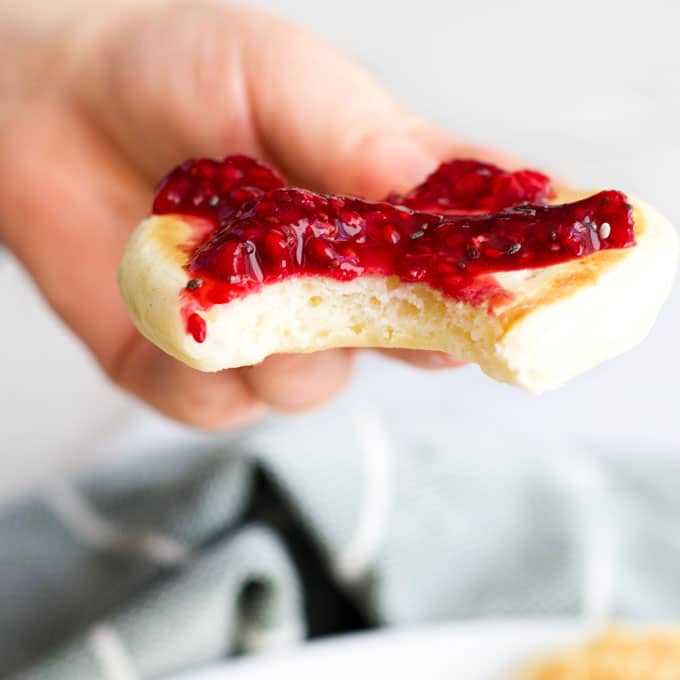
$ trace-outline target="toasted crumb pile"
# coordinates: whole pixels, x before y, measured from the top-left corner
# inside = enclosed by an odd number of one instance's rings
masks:
[[[615,628],[581,647],[539,662],[522,676],[518,680],[680,680],[680,628],[641,633]]]

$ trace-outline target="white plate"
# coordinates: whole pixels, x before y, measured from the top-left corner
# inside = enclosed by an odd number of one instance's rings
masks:
[[[232,662],[178,677],[173,680],[352,680],[359,680],[363,678],[397,680],[512,680],[513,674],[538,656],[586,640],[591,633],[583,623],[560,620],[496,623],[446,624],[424,628],[396,630],[346,636],[308,644],[293,651],[270,653],[266,655]]]

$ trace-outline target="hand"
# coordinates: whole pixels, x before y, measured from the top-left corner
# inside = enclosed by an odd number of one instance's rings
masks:
[[[188,157],[244,153],[272,161],[292,182],[323,191],[348,192],[376,198],[415,185],[444,158],[462,155],[496,159],[490,152],[463,145],[401,110],[367,74],[306,31],[265,14],[209,1],[138,1],[91,3],[81,0],[0,2],[0,60],[16,66],[0,85],[0,235],[27,268],[52,306],[90,349],[110,378],[170,417],[201,427],[233,427],[257,418],[268,407],[292,411],[312,407],[335,393],[349,377],[352,359],[350,350],[334,350],[311,355],[272,357],[257,366],[211,374],[198,373],[161,352],[135,332],[115,285],[115,272],[130,230],[148,212],[154,185],[167,170]],[[392,352],[420,366],[452,365],[456,362],[435,352]]]

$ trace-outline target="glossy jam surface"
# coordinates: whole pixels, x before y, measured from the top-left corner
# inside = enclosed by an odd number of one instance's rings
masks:
[[[298,189],[278,189],[245,206],[231,222],[194,253],[188,268],[193,277],[206,282],[191,292],[204,305],[228,302],[266,284],[280,281],[292,275],[322,275],[345,281],[363,275],[397,276],[404,282],[423,282],[458,300],[480,305],[490,294],[488,275],[500,271],[541,267],[587,255],[604,248],[632,245],[632,224],[630,210],[622,193],[606,191],[572,204],[557,206],[518,206],[493,214],[443,215],[415,212],[386,203],[371,203],[355,198],[320,195]]]
[[[633,212],[623,193],[607,190],[568,205],[545,205],[552,192],[546,177],[528,170],[513,174],[475,161],[454,161],[446,164],[405,197],[389,196],[391,202],[370,202],[354,197],[323,195],[300,189],[282,188],[283,180],[265,165],[244,157],[229,157],[222,163],[201,160],[186,163],[164,180],[154,204],[154,213],[173,213],[202,218],[202,223],[213,225],[191,246],[187,272],[190,278],[182,294],[185,327],[198,343],[206,338],[206,323],[198,312],[259,290],[262,286],[299,275],[324,276],[346,281],[364,275],[394,276],[405,282],[422,282],[452,298],[474,305],[488,304],[490,308],[513,298],[493,277],[495,272],[543,267],[582,257],[600,250],[634,245]],[[431,212],[411,210],[411,206],[427,206]],[[471,176],[483,177],[485,185],[476,185]]]
[[[177,167],[161,181],[157,191],[152,210],[153,214],[163,214],[174,213],[206,218],[215,222],[216,226],[232,217],[237,210],[247,201],[256,198],[269,191],[285,186],[285,180],[269,166],[257,160],[242,155],[228,156],[222,162],[209,159],[190,160]]]
[[[187,333],[191,335],[196,342],[200,343],[204,342],[207,335],[207,326],[205,320],[198,313],[194,312],[187,308],[183,315],[185,320],[185,325]]]
[[[403,205],[417,211],[450,214],[476,212],[496,212],[508,207],[525,203],[544,204],[555,195],[549,178],[541,173],[532,170],[506,171],[492,164],[463,159],[444,163],[421,184],[404,196],[394,194],[387,197],[388,202]]]

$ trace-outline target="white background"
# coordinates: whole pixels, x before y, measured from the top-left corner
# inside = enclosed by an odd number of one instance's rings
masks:
[[[417,3],[359,1],[274,0],[259,3],[311,26],[371,69],[407,105],[456,133],[486,144],[497,145],[578,185],[622,188],[648,199],[680,226],[680,4],[674,0],[568,2],[481,0],[475,2],[422,0]],[[414,432],[431,426],[448,428],[453,439],[483,431],[502,450],[514,434],[530,432],[612,449],[637,450],[641,453],[680,450],[680,293],[677,286],[650,338],[641,347],[579,378],[558,391],[539,398],[491,382],[472,367],[442,375],[421,373],[372,358],[364,360],[348,398],[378,403],[387,416],[413,422]],[[0,497],[5,497],[91,459],[95,443],[139,413],[139,407],[104,381],[83,349],[44,306],[14,260],[0,256]]]

